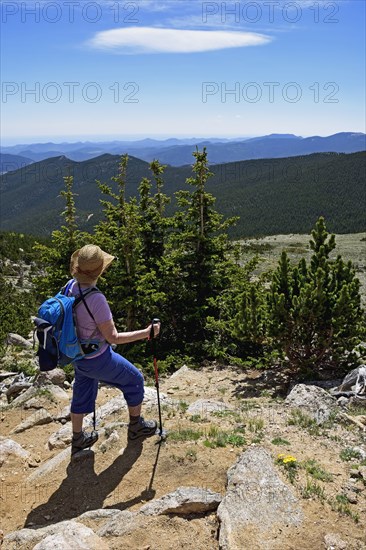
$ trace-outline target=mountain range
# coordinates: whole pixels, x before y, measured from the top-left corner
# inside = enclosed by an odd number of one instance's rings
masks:
[[[308,233],[320,215],[325,216],[329,231],[340,233],[362,232],[366,230],[365,209],[366,199],[365,176],[365,152],[348,154],[324,153],[284,158],[262,159],[221,164],[210,166],[214,176],[208,180],[208,189],[216,198],[216,208],[226,216],[241,216],[238,224],[231,231],[231,237],[249,237],[285,233]],[[95,180],[111,184],[116,189],[116,184],[110,181],[112,176],[116,175],[120,159],[118,155],[104,154],[94,159],[78,162],[59,156],[29,165],[1,176],[0,182],[1,203],[0,207],[1,230],[16,231],[47,236],[64,222],[60,215],[64,208],[64,200],[60,196],[60,191],[64,189],[63,176],[73,175],[79,228],[92,231],[95,224],[103,216],[100,204],[101,194]],[[168,165],[164,175],[165,191],[171,198],[178,189],[188,189],[186,179],[192,176],[191,166],[172,167]],[[127,173],[126,195],[132,196],[137,194],[138,185],[143,177],[151,177],[148,162],[130,156]],[[173,200],[169,211],[172,212],[175,206]]]
[[[305,138],[291,134],[272,134],[267,136],[229,140],[230,139],[208,138],[204,140],[199,138],[179,139],[173,138],[165,140],[144,139],[137,141],[82,142],[70,143],[40,143],[2,147],[0,151],[2,155],[17,155],[35,162],[54,157],[67,156],[70,160],[83,161],[95,158],[105,153],[119,155],[127,153],[131,156],[150,162],[155,159],[159,159],[162,163],[177,166],[192,164],[192,151],[197,147],[201,149],[206,146],[211,164],[218,164],[246,160],[266,158],[281,158],[324,152],[351,153],[366,150],[366,135],[361,133],[344,132],[325,137],[315,136]],[[23,167],[30,162],[6,157],[6,163],[1,156],[0,161],[1,173]]]

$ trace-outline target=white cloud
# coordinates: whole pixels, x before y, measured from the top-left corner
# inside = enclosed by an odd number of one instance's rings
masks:
[[[98,32],[88,43],[89,46],[99,49],[104,49],[115,53],[126,54],[151,53],[188,53],[201,52],[232,48],[263,45],[269,43],[272,39],[268,36],[256,33],[208,30],[191,30],[145,27],[128,27]]]

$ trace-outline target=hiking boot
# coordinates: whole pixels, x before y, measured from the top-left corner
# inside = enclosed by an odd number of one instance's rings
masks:
[[[90,433],[89,433],[82,431],[79,436],[79,437],[75,439],[74,437],[72,440],[72,448],[71,453],[72,455],[84,449],[90,448],[98,439],[98,432],[94,431]]]
[[[128,429],[128,440],[132,441],[137,439],[142,438],[150,437],[156,434],[157,428],[157,422],[152,420],[146,420],[145,421],[143,417],[139,417],[139,419],[132,423],[130,422]]]

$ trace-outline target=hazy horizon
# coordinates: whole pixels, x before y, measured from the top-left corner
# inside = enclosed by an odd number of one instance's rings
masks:
[[[335,134],[328,134],[322,135],[318,133],[307,135],[301,135],[297,133],[287,132],[280,133],[275,131],[268,134],[244,135],[244,134],[232,136],[233,135],[221,135],[177,134],[173,135],[163,134],[138,134],[130,135],[108,136],[45,136],[23,137],[8,139],[1,139],[1,147],[51,143],[55,144],[91,143],[103,143],[113,141],[138,141],[146,139],[152,139],[158,141],[164,141],[170,139],[200,139],[205,140],[216,139],[241,140],[262,137],[273,134],[280,135],[289,134],[304,138],[317,136],[322,137],[327,137]],[[364,132],[357,132],[350,130],[345,130],[337,133],[343,133],[364,134]]]
[[[203,2],[187,0],[141,0],[78,2],[28,0],[24,2],[1,2],[1,57],[2,71],[0,135],[4,144],[73,140],[109,140],[159,136],[163,139],[173,136],[213,137],[255,137],[274,133],[291,133],[305,137],[315,135],[326,136],[353,129],[354,133],[365,132],[365,22],[366,3],[358,0],[309,0],[254,2]]]

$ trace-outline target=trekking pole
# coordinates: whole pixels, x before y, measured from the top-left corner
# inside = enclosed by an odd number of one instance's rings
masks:
[[[159,420],[159,430],[160,442],[166,439],[167,434],[165,430],[163,430],[162,424],[161,407],[160,403],[159,384],[158,372],[157,359],[157,344],[154,332],[154,325],[160,323],[160,319],[154,318],[151,323],[150,339],[152,344],[153,361],[154,365],[155,377],[155,385],[157,392],[157,397]]]

